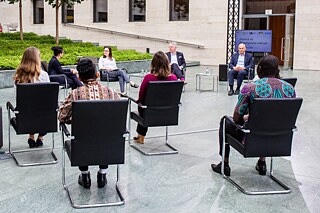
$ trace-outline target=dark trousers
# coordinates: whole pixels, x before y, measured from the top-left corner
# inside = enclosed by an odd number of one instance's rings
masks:
[[[139,135],[146,136],[147,130],[148,132],[148,127],[144,127],[138,123],[137,125],[137,129],[136,130]],[[144,109],[143,109],[140,107],[138,107],[139,114],[143,119],[144,113]]]
[[[67,82],[70,86],[72,89],[76,89],[75,88],[83,86],[83,85],[76,75],[71,75],[73,76],[67,77]]]
[[[227,119],[226,118],[226,123],[225,128],[226,134],[228,134],[232,136],[236,139],[240,141],[242,141],[244,137],[244,133],[240,130],[237,130],[235,126],[231,124],[233,123]],[[220,122],[219,135],[219,145],[220,145],[219,149],[219,153],[222,157],[223,141],[223,123],[224,119],[222,118]],[[228,144],[226,144],[225,149],[225,158],[229,158],[230,150],[230,145]]]
[[[248,76],[248,72],[247,70],[243,70],[239,71],[239,72],[232,69],[228,72],[228,77],[229,85],[232,86],[234,85],[234,79],[237,78],[237,86],[239,89],[243,81],[244,77]]]
[[[179,79],[183,78],[184,80],[183,72],[176,63],[175,63],[171,65],[171,72],[175,75],[176,75],[178,79]]]
[[[76,75],[75,76],[74,74],[66,78],[67,82],[68,85],[73,89],[77,88],[78,87],[83,86],[83,85],[79,79],[78,79]],[[65,78],[61,76],[62,77],[58,76],[60,77],[51,77],[50,80],[52,82],[57,82],[61,85],[65,85]]]
[[[79,170],[82,171],[88,171],[88,166],[79,166]],[[107,169],[108,167],[108,165],[99,165],[99,168],[102,169]]]

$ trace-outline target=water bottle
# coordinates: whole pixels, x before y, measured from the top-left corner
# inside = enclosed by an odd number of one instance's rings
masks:
[[[209,70],[207,66],[206,70],[206,74],[209,74]]]

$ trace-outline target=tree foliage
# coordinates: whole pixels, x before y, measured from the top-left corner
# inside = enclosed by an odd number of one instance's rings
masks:
[[[68,6],[69,7],[73,6],[75,3],[79,3],[79,4],[83,1],[85,0],[57,0],[59,1],[55,0],[44,0],[50,5],[54,8],[56,7],[57,1],[58,3],[58,8],[62,5],[64,4]],[[16,0],[12,0],[10,1],[14,1]]]
[[[80,3],[85,0],[46,0],[44,1],[49,3],[48,4],[55,8],[56,12],[56,43],[58,46],[59,42],[59,17],[58,15],[60,6],[65,4],[66,5],[69,7],[73,6],[76,3]]]

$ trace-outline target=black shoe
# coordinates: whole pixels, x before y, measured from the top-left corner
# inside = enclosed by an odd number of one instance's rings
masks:
[[[106,174],[101,174],[99,171],[97,174],[97,182],[98,188],[103,188],[106,184],[107,183]]]
[[[258,160],[258,161],[255,168],[256,168],[256,169],[259,173],[259,175],[266,175],[267,168],[266,167],[266,163],[267,162],[263,161]]]
[[[135,88],[139,88],[139,85],[135,83],[131,84],[130,85],[130,86]]]
[[[28,140],[29,148],[33,148],[36,147],[36,143],[33,139],[29,138]]]
[[[91,183],[90,172],[87,174],[81,174],[79,175],[78,184],[84,187],[85,188],[89,188],[91,187]]]
[[[218,165],[214,164],[211,164],[211,167],[213,171],[217,173],[222,174],[221,171],[222,162],[221,161]],[[232,169],[228,166],[230,165],[224,165],[224,173],[226,176],[230,176],[231,170]]]
[[[42,140],[38,138],[36,141],[36,147],[39,147],[43,146],[43,141]]]
[[[235,95],[239,95],[240,91],[239,89],[236,89],[234,93]]]
[[[232,96],[234,93],[233,89],[232,91],[231,89],[228,93],[228,96]]]

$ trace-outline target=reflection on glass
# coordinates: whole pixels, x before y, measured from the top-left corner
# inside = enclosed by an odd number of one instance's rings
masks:
[[[130,0],[129,3],[129,21],[132,22],[141,21],[145,21],[146,19],[146,0]]]
[[[170,21],[188,21],[189,19],[189,0],[170,0]]]

